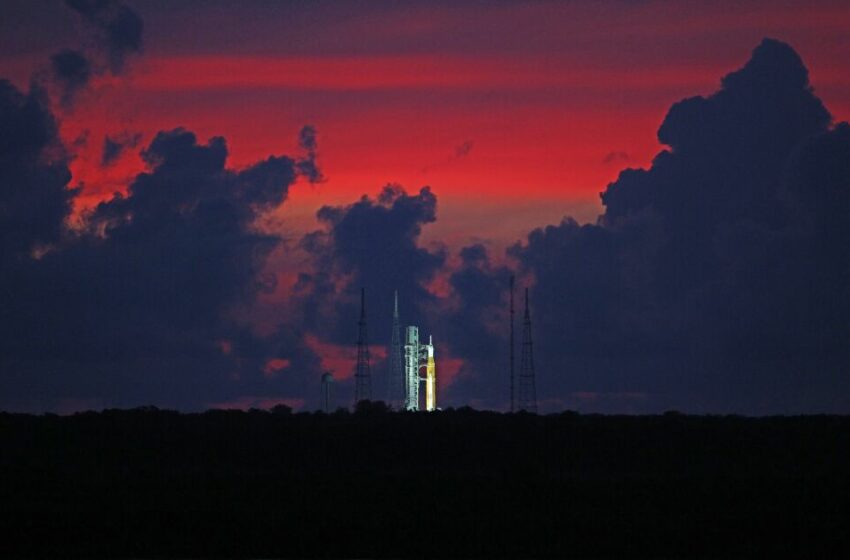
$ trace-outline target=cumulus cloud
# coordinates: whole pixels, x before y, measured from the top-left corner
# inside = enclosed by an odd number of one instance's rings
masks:
[[[445,261],[445,253],[418,246],[423,226],[436,220],[437,198],[429,187],[424,187],[415,195],[411,195],[398,185],[388,185],[375,199],[364,196],[356,203],[346,206],[324,206],[316,214],[325,227],[305,236],[300,243],[312,258],[313,271],[301,275],[297,288],[306,311],[305,318],[306,326],[325,335],[330,341],[349,344],[352,338],[350,318],[357,316],[360,286],[367,287],[371,307],[377,314],[385,309],[387,317],[392,311],[392,292],[398,289],[400,298],[405,302],[406,320],[411,322],[422,320],[422,308],[435,298],[425,287]],[[336,302],[330,309],[324,303],[328,301]],[[389,323],[385,329],[389,337]],[[378,331],[381,340],[384,333]]]
[[[63,231],[63,224],[76,191],[66,188],[70,177],[66,155],[57,134],[57,125],[47,106],[46,93],[37,88],[26,94],[19,91],[8,81],[0,80],[0,149],[0,236],[3,260],[25,258],[39,246],[54,244],[59,241]]]
[[[801,58],[786,44],[766,38],[755,50],[746,66],[724,77],[720,91],[708,97],[693,97],[673,104],[659,130],[658,139],[669,147],[656,156],[650,169],[627,169],[601,194],[605,209],[597,225],[580,225],[568,219],[559,225],[538,229],[510,250],[523,272],[534,278],[535,325],[550,392],[565,394],[578,390],[649,393],[649,407],[677,406],[698,410],[762,412],[847,409],[850,404],[844,373],[850,365],[850,353],[837,341],[850,335],[846,325],[847,281],[847,194],[850,184],[846,163],[846,125],[829,130],[831,116],[814,94]]]
[[[259,225],[263,217],[285,203],[291,186],[300,176],[314,183],[323,177],[316,161],[318,147],[316,129],[308,125],[300,132],[301,157],[273,156],[238,171],[226,167],[228,151],[223,137],[201,142],[184,128],[159,132],[140,154],[148,169],[131,180],[126,191],[75,217],[74,230],[66,225],[78,190],[70,187],[69,156],[59,137],[44,82],[38,82],[25,94],[3,79],[0,83],[0,125],[4,132],[0,145],[0,268],[0,306],[5,310],[0,335],[0,406],[29,410],[64,409],[67,402],[85,402],[95,406],[126,406],[154,402],[185,408],[196,408],[257,393],[279,397],[303,393],[306,376],[319,369],[319,359],[292,323],[282,324],[273,337],[259,336],[245,319],[259,294],[275,289],[275,276],[264,269],[269,254],[282,240]],[[110,0],[67,0],[93,33],[83,52],[67,49],[52,56],[51,66],[62,105],[69,106],[94,75],[122,73],[128,56],[141,50],[142,21],[129,8]],[[108,166],[141,141],[141,134],[124,131],[104,138],[100,164]],[[274,376],[262,375],[277,363]],[[78,140],[85,143],[88,130]]]
[[[426,289],[426,285],[443,266],[446,256],[443,250],[431,250],[420,246],[419,239],[423,226],[436,220],[437,198],[427,186],[413,196],[398,185],[389,185],[375,199],[364,196],[356,203],[345,206],[325,206],[316,213],[324,227],[303,237],[300,245],[310,257],[311,270],[301,274],[295,289],[303,327],[328,342],[349,346],[357,339],[355,322],[359,312],[359,290],[366,286],[372,344],[389,344],[393,291],[398,289],[404,324],[416,324],[427,330],[429,326],[424,313],[437,298]],[[377,397],[382,397],[384,384],[378,379],[374,383]],[[382,372],[379,365],[374,371]]]
[[[264,213],[282,205],[299,173],[296,159],[276,155],[239,172],[226,168],[227,146],[220,136],[201,144],[191,132],[181,129],[159,132],[142,153],[149,170],[134,178],[126,195],[115,195],[84,216],[84,229],[69,232],[64,225],[75,191],[67,188],[70,176],[44,96],[35,91],[25,96],[5,81],[0,86],[0,121],[12,135],[0,148],[0,190],[4,212],[0,221],[4,246],[0,295],[5,316],[0,337],[3,399],[47,409],[63,398],[101,399],[104,404],[120,405],[159,402],[190,408],[236,396],[243,391],[275,391],[276,381],[261,375],[269,357],[289,361],[290,367],[310,365],[310,352],[294,338],[285,352],[253,334],[250,329],[235,319],[235,310],[252,304],[259,293],[274,288],[273,278],[264,274],[265,259],[281,240],[277,235],[259,231],[253,224]]]
[[[602,195],[606,210],[596,224],[580,224],[570,218],[535,231],[508,251],[522,282],[533,282],[532,301],[542,400],[552,406],[621,407],[626,395],[630,412],[683,408],[696,411],[776,412],[847,409],[850,394],[840,379],[850,360],[842,342],[848,337],[847,250],[848,129],[844,124],[830,129],[830,115],[811,90],[803,63],[788,45],[766,39],[743,68],[728,75],[715,95],[687,99],[673,106],[659,129],[659,139],[667,145],[648,169],[625,169]],[[300,244],[309,257],[309,271],[301,274],[295,290],[298,326],[327,343],[350,348],[355,338],[359,287],[367,286],[372,344],[388,343],[392,291],[400,289],[404,324],[418,324],[438,337],[441,355],[464,360],[452,386],[443,388],[447,403],[505,407],[507,400],[507,265],[494,265],[483,244],[462,248],[457,265],[449,263],[445,251],[422,247],[421,227],[436,220],[436,197],[427,187],[413,197],[397,186],[389,186],[375,198],[366,197],[348,206],[323,207],[317,214],[324,227],[303,237]],[[430,292],[425,286],[445,277],[445,293]],[[611,399],[576,399],[575,395],[611,395]],[[376,367],[375,389],[380,392],[382,367]]]
[[[36,87],[27,94],[0,80],[0,220],[0,308],[5,311],[0,336],[0,405],[54,410],[63,399],[114,406],[152,403],[189,409],[256,396],[310,399],[323,363],[315,348],[351,348],[355,340],[360,288],[366,286],[372,344],[389,343],[393,290],[400,291],[403,322],[436,334],[439,356],[464,359],[453,386],[443,388],[450,404],[507,405],[507,280],[512,272],[533,285],[532,300],[541,401],[617,409],[626,399],[634,412],[677,408],[696,411],[794,412],[850,409],[850,321],[850,126],[832,125],[830,114],[814,94],[801,58],[787,44],[765,39],[742,68],[726,76],[716,94],[682,100],[672,106],[657,132],[664,148],[648,169],[626,169],[601,193],[605,211],[594,225],[570,220],[536,229],[507,253],[516,270],[495,262],[483,245],[470,245],[451,261],[445,249],[422,243],[422,229],[437,219],[437,197],[427,186],[412,194],[395,184],[347,205],[325,206],[316,213],[322,228],[304,235],[297,244],[307,258],[280,323],[270,336],[259,336],[245,319],[261,294],[273,292],[276,280],[265,268],[271,252],[282,245],[280,236],[257,225],[284,202],[297,178],[318,182],[316,129],[306,125],[299,134],[301,157],[273,156],[239,171],[227,167],[228,146],[222,137],[202,141],[184,128],[158,132],[140,153],[148,169],[134,178],[124,195],[116,195],[82,216],[82,228],[72,230],[65,226],[76,191],[69,186],[68,156],[58,137],[45,92]],[[73,97],[96,72],[121,72],[129,55],[141,47],[141,25],[114,1],[68,1],[95,32],[101,62],[70,50],[53,57],[53,71]],[[107,166],[140,139],[128,133],[105,138],[101,162]],[[383,369],[376,363],[374,389],[381,396]],[[472,142],[457,148],[455,158],[469,154]]]
[[[458,406],[466,405],[472,395],[480,402],[492,407],[500,407],[509,391],[507,325],[508,284],[512,272],[506,265],[496,266],[491,263],[487,249],[481,243],[461,248],[459,266],[449,274],[450,297],[441,307],[439,335],[445,346],[440,349],[443,356],[447,350],[454,356],[459,356],[463,358],[460,370],[450,386],[444,386],[443,395],[449,403]]]

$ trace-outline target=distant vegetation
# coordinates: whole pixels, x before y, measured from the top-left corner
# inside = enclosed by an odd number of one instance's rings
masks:
[[[549,415],[503,414],[462,409],[428,413],[392,413],[381,403],[367,403],[353,413],[295,413],[283,405],[270,411],[213,410],[195,415],[151,408],[82,413],[71,416],[0,414],[0,518],[7,536],[0,540],[0,552],[7,555],[356,556],[619,556],[623,554],[745,556],[841,557],[850,543],[850,417],[826,416],[749,418],[732,416],[689,416],[677,413],[652,416]]]

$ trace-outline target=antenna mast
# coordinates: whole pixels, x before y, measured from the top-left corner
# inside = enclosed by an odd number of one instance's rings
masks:
[[[322,382],[321,405],[321,409],[326,413],[330,413],[331,409],[332,395],[331,395],[333,379],[333,376],[331,372],[327,372],[322,375],[321,382]]]
[[[512,274],[509,281],[510,295],[510,332],[509,351],[510,355],[509,362],[510,390],[510,412],[515,412],[515,379],[514,364],[515,360],[514,353],[514,349],[515,345],[514,340],[514,277]]]
[[[398,305],[398,291],[396,290],[394,294],[394,305],[392,335],[390,350],[390,354],[387,389],[387,404],[399,410],[405,403],[406,395],[405,369],[404,368],[403,353]]]
[[[365,288],[361,288],[361,311],[359,323],[359,331],[357,347],[357,360],[355,376],[355,405],[360,402],[366,400],[371,400],[371,381],[370,358],[367,336],[367,330],[365,300]]]
[[[523,343],[522,350],[521,367],[519,379],[519,410],[536,413],[537,408],[535,378],[530,313],[529,308],[528,287],[525,290],[525,309],[523,329]]]

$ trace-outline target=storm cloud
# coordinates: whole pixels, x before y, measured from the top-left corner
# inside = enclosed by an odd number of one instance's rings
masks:
[[[485,403],[489,406],[500,406],[509,391],[507,326],[508,322],[508,284],[513,271],[504,265],[493,265],[486,247],[480,243],[461,248],[459,253],[460,263],[448,276],[449,296],[441,302],[438,326],[439,340],[444,343],[439,349],[442,356],[449,355],[463,359],[456,377],[449,386],[444,384],[442,392],[443,402],[455,406]],[[515,292],[517,304],[521,301],[521,293]],[[516,309],[521,312],[521,307],[517,305]]]
[[[791,46],[768,38],[755,49],[747,65],[723,78],[721,90],[708,97],[692,97],[672,105],[657,134],[667,148],[656,156],[650,169],[627,169],[601,194],[605,210],[597,225],[580,225],[571,219],[536,230],[510,250],[522,273],[534,280],[532,295],[544,393],[564,403],[575,392],[649,395],[640,406],[658,409],[677,407],[695,411],[793,412],[850,409],[848,335],[848,194],[849,190],[847,124],[830,128],[831,116],[809,86],[807,70]]]
[[[281,205],[299,174],[301,160],[276,155],[238,172],[225,167],[228,152],[224,138],[216,137],[203,144],[189,131],[178,129],[158,133],[142,153],[148,169],[133,180],[126,194],[117,194],[83,216],[84,227],[71,230],[66,225],[75,191],[67,187],[70,175],[45,98],[36,90],[26,96],[6,82],[0,83],[0,120],[12,136],[0,147],[4,276],[0,281],[0,299],[5,316],[0,337],[3,401],[32,409],[56,408],[69,399],[102,405],[127,405],[157,402],[192,408],[244,394],[274,394],[275,382],[262,374],[267,361],[277,350],[237,320],[238,310],[252,304],[260,293],[274,289],[274,276],[264,273],[265,260],[281,239],[254,227],[257,218]],[[295,340],[288,351],[299,364],[309,364],[311,359]]]
[[[453,256],[440,242],[423,242],[422,229],[437,220],[437,197],[429,186],[412,193],[395,184],[351,203],[323,206],[316,215],[320,227],[285,248],[282,235],[263,221],[281,208],[297,180],[321,183],[316,130],[310,124],[299,131],[299,156],[276,155],[239,169],[228,167],[228,144],[222,136],[203,140],[183,128],[159,131],[140,151],[146,170],[132,178],[125,191],[74,217],[69,155],[59,138],[44,83],[25,93],[0,80],[0,223],[1,247],[0,406],[31,410],[146,404],[194,409],[247,397],[313,398],[322,366],[321,345],[354,352],[360,287],[366,287],[372,344],[389,343],[393,291],[400,292],[402,320],[436,336],[439,364],[459,363],[457,377],[441,386],[443,403],[507,408],[507,283],[511,273],[518,276],[517,302],[523,285],[530,285],[541,410],[569,407],[607,411],[655,412],[671,408],[697,412],[783,413],[850,410],[850,219],[850,125],[835,123],[812,89],[805,66],[791,46],[767,38],[742,68],[725,76],[716,94],[685,99],[671,106],[657,133],[664,147],[647,169],[624,169],[601,195],[605,211],[593,225],[570,219],[536,229],[507,251],[507,260],[493,257],[485,243],[469,245]],[[85,49],[59,51],[50,62],[67,104],[98,74],[122,72],[142,44],[142,21],[117,1],[68,1],[94,37]],[[268,259],[276,249],[304,259],[282,315],[270,334],[259,334],[252,317],[264,295],[281,295]],[[140,138],[132,135],[105,138],[101,163],[108,166]],[[383,397],[383,368],[375,363],[374,397]],[[462,144],[454,156],[466,157],[472,141]]]
[[[422,318],[422,310],[436,298],[424,287],[445,263],[445,253],[441,250],[430,250],[418,245],[422,227],[436,219],[437,198],[428,187],[423,187],[417,195],[410,195],[400,186],[392,185],[384,188],[375,199],[364,196],[356,203],[346,206],[324,206],[316,215],[325,227],[304,236],[300,245],[310,256],[313,270],[301,274],[295,291],[301,299],[306,327],[321,333],[330,341],[348,344],[352,342],[351,317],[358,317],[360,287],[367,287],[367,299],[376,316],[391,317],[393,291],[398,289],[405,311],[405,321],[414,324]],[[389,321],[384,327],[376,329],[374,339],[382,343],[389,337]]]
[[[308,256],[309,270],[299,274],[293,297],[302,328],[325,342],[350,348],[357,337],[356,319],[359,315],[360,287],[366,287],[367,312],[369,316],[369,335],[371,344],[385,346],[390,342],[393,292],[398,289],[403,324],[419,325],[426,332],[433,332],[434,322],[428,318],[429,311],[438,301],[438,297],[426,288],[445,264],[446,252],[441,248],[430,249],[419,245],[422,227],[436,220],[437,199],[429,187],[424,187],[415,195],[409,194],[399,185],[387,185],[375,199],[364,195],[358,202],[345,206],[324,206],[316,214],[323,227],[304,236],[299,245]],[[379,359],[374,359],[373,398],[382,399],[386,393],[386,369]]]
[[[56,243],[62,237],[64,220],[70,209],[70,204],[75,192],[66,188],[71,176],[67,166],[68,158],[57,135],[57,123],[47,107],[48,100],[45,92],[37,87],[25,94],[19,91],[8,81],[0,79],[0,154],[0,235],[3,261],[28,258],[33,250]]]

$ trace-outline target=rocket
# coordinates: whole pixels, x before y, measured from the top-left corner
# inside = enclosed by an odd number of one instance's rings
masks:
[[[405,409],[409,411],[420,411],[420,384],[425,381],[425,411],[437,411],[436,369],[433,337],[430,335],[428,344],[420,343],[419,328],[414,325],[410,325],[405,328],[404,349]],[[425,377],[420,377],[423,366],[425,370]]]
[[[434,411],[436,408],[436,370],[434,352],[433,337],[429,335],[429,342],[426,346],[427,355],[426,370],[426,411]]]

